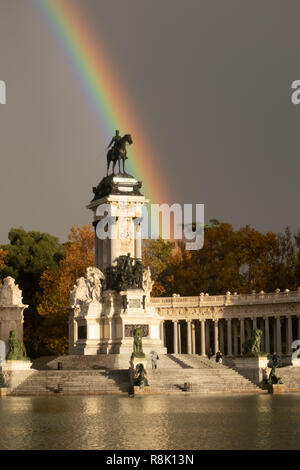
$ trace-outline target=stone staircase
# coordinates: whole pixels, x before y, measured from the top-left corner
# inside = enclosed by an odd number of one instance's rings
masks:
[[[56,393],[60,393],[65,395],[88,394],[111,394],[128,393],[130,386],[128,370],[111,370],[107,371],[91,370],[66,370],[40,370],[33,373],[19,385],[12,390],[11,395],[52,395]],[[59,387],[62,390],[59,392]]]
[[[160,356],[158,363],[158,369],[148,370],[147,374],[152,393],[168,393],[184,391],[184,383],[191,383],[191,393],[210,393],[243,392],[262,392],[260,388],[237,372],[226,366],[216,363],[214,359],[209,360],[204,357],[184,354],[169,354],[171,355]]]
[[[85,394],[109,394],[128,393],[131,387],[128,368],[111,368],[107,367],[113,359],[102,356],[59,356],[61,357],[40,358],[34,361],[32,366],[35,370],[25,380],[12,390],[11,395],[52,395],[56,393],[66,395]],[[184,383],[191,384],[191,393],[261,392],[260,388],[231,368],[215,362],[215,360],[200,356],[184,354],[167,354],[159,356],[157,369],[151,370],[151,359],[147,355],[148,365],[147,376],[151,389],[151,393],[181,393],[185,391]],[[57,370],[58,362],[62,362],[63,370]],[[128,356],[124,361],[128,364]]]

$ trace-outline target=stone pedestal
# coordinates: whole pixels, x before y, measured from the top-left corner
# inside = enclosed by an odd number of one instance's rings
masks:
[[[259,384],[263,382],[267,377],[267,372],[268,360],[267,356],[251,357],[246,357],[244,356],[228,358],[226,356],[222,359],[224,360],[224,364],[237,370],[240,374],[244,376],[253,382]]]
[[[268,389],[269,393],[275,394],[279,394],[286,393],[286,385],[284,384],[269,384],[269,388]]]
[[[30,370],[33,363],[28,360],[6,360],[6,361],[0,364],[0,370],[1,372],[12,371],[19,371]]]
[[[17,387],[21,383],[28,378],[31,374],[35,372],[35,370],[31,369],[32,363],[28,360],[29,361],[15,360],[8,360],[1,363],[0,366],[0,375],[1,381],[4,385],[4,389],[7,391],[2,393],[8,393],[8,391]]]

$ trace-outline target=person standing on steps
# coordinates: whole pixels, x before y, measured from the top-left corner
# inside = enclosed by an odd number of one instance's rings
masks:
[[[152,369],[157,369],[157,360],[159,360],[159,357],[156,351],[152,351],[151,354]]]

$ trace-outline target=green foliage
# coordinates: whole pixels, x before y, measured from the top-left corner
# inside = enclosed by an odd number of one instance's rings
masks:
[[[193,251],[186,251],[183,242],[172,243],[162,240],[150,240],[145,243],[143,255],[144,262],[150,266],[155,281],[153,295],[171,295],[177,293],[183,296],[198,295],[202,292],[207,292],[212,295],[223,294],[228,291],[242,293],[249,293],[253,290],[258,291],[272,292],[277,288],[283,290],[287,288],[291,290],[296,289],[300,284],[300,231],[293,235],[288,227],[281,235],[270,232],[262,233],[254,229],[248,225],[236,230],[229,224],[212,219],[209,224],[205,225],[204,240],[204,245],[202,249]]]
[[[63,245],[60,244],[58,239],[50,234],[33,231],[26,232],[23,228],[14,228],[10,230],[8,238],[11,243],[0,247],[7,252],[5,259],[5,265],[1,271],[1,278],[8,276],[12,276],[16,281],[23,293],[23,302],[30,306],[24,312],[24,341],[30,357],[34,357],[34,353],[32,344],[36,328],[40,325],[41,320],[37,312],[37,306],[41,292],[40,283],[41,276],[47,268],[57,269],[59,261],[63,259],[64,255]]]

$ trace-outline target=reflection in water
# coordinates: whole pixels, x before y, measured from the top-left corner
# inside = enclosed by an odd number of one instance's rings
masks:
[[[16,397],[7,397],[0,400],[0,449],[170,449],[300,449],[300,395],[292,394],[279,396],[265,395],[191,396],[186,395],[178,396],[162,395],[131,398],[124,396],[90,396]]]

